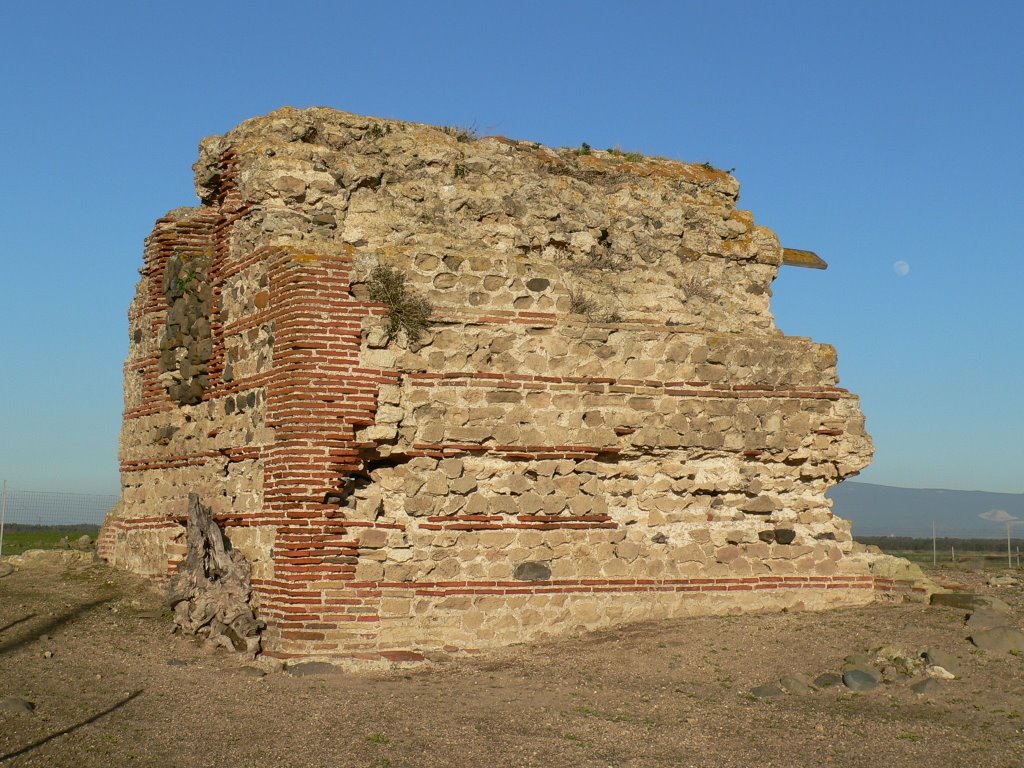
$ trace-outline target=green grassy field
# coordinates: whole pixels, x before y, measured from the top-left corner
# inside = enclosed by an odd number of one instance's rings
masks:
[[[99,525],[40,526],[34,525],[11,524],[4,527],[2,550],[2,555],[12,555],[19,554],[29,549],[50,549],[58,547],[62,539],[66,538],[71,543],[83,535],[88,535],[95,538],[99,530]]]
[[[934,560],[931,552],[893,550],[886,553],[910,560],[915,563],[930,565],[934,563],[939,566],[948,565],[972,565],[979,569],[988,570],[1005,570],[1011,567],[1015,570],[1019,568],[1016,552],[1009,560],[1006,554],[996,555],[986,552],[958,551],[953,555],[950,551],[938,552]]]
[[[1019,547],[1021,542],[1016,539],[1011,542],[1009,559],[1006,539],[938,538],[933,545],[931,538],[890,537],[856,537],[861,543],[877,545],[887,554],[905,558],[918,564],[955,565],[969,565],[978,569],[991,570],[1012,568],[1017,569],[1021,566]]]

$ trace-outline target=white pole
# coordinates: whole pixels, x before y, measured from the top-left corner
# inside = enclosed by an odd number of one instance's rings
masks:
[[[933,530],[933,565],[937,565],[937,554],[936,531],[936,525],[934,519],[932,524]]]
[[[7,502],[7,481],[4,479],[2,489],[2,501],[0,501],[0,557],[2,557],[2,550],[4,526],[6,514]]]
[[[1008,568],[1013,568],[1012,560],[1011,537],[1011,521],[1007,521],[1007,536],[1008,558]]]

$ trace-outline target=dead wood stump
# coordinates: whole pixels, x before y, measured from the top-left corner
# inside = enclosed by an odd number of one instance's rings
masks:
[[[189,497],[187,528],[187,556],[177,567],[177,572],[168,583],[167,600],[173,610],[175,624],[183,631],[206,637],[217,645],[253,656],[260,651],[260,633],[265,625],[257,619],[251,604],[250,564],[239,551],[231,549],[220,528],[213,519],[211,509],[201,503],[197,494],[191,493]]]

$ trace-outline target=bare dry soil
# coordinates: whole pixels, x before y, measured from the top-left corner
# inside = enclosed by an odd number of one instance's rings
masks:
[[[0,701],[13,696],[36,706],[30,713],[0,707],[0,763],[15,766],[190,766],[395,766],[787,766],[1021,766],[1024,762],[1024,657],[976,650],[967,639],[963,610],[917,604],[879,604],[824,613],[793,613],[696,618],[643,624],[532,646],[391,669],[298,676],[273,668],[261,677],[252,663],[173,635],[158,592],[81,554],[53,552],[14,568],[0,563],[0,645]],[[868,693],[853,693],[838,685],[802,695],[755,698],[751,690],[793,672],[811,677],[841,670],[846,657],[887,644],[914,656],[930,646],[955,655],[962,675],[924,696],[911,692],[907,680],[895,679]],[[997,595],[1013,607],[1016,627],[1024,616],[1024,591],[1020,586],[988,587],[985,574],[948,570],[936,575],[949,586]]]

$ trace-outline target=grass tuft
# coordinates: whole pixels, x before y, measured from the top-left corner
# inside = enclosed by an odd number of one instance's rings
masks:
[[[379,264],[370,274],[368,282],[370,297],[373,301],[381,302],[387,307],[388,325],[386,331],[390,342],[400,331],[404,331],[410,342],[416,342],[428,327],[433,309],[430,303],[424,298],[410,291],[406,285],[406,276],[394,268]]]

